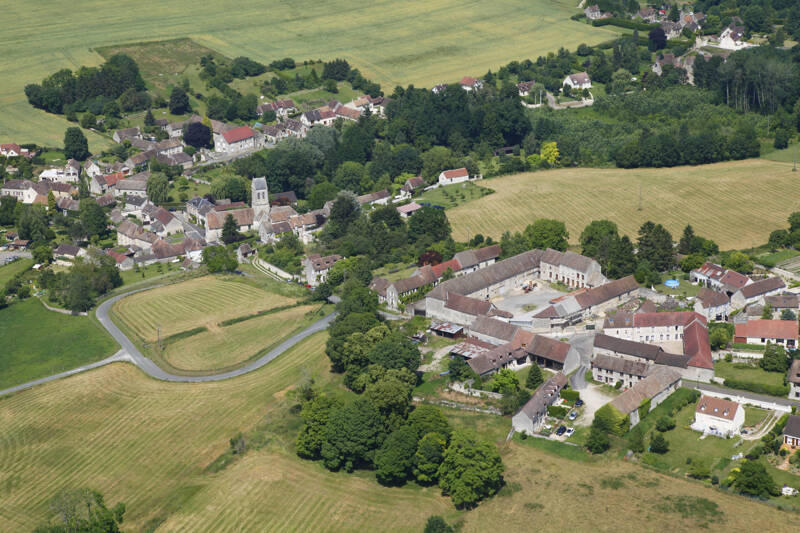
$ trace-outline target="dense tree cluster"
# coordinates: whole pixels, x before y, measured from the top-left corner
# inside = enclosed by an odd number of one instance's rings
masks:
[[[88,260],[77,258],[70,270],[55,273],[50,270],[43,270],[39,278],[39,286],[48,291],[49,298],[60,303],[67,309],[74,311],[83,312],[88,310],[94,305],[95,299],[122,285],[122,280],[113,258],[96,249],[90,249]]]
[[[98,491],[87,489],[80,489],[72,491],[63,490],[50,499],[48,505],[53,518],[47,523],[37,526],[34,533],[120,533],[126,507],[124,503],[118,503],[109,509],[106,504],[103,495]]]
[[[150,101],[145,92],[145,84],[137,65],[128,55],[116,54],[99,67],[82,67],[74,73],[68,69],[63,69],[45,78],[41,84],[30,84],[25,87],[25,93],[31,105],[49,112],[59,114],[70,111],[82,112],[92,104],[101,108],[111,101],[120,99],[124,106],[142,109],[149,107]]]

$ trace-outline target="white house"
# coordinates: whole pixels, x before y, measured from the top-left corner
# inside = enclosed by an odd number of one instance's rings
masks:
[[[735,51],[754,46],[756,45],[747,42],[744,38],[745,28],[740,26],[735,26],[732,24],[722,31],[719,37],[718,47],[723,49]]]
[[[441,172],[438,179],[438,183],[443,186],[469,181],[470,177],[468,170],[462,167],[458,169],[448,170]]]
[[[785,320],[767,320],[759,319],[737,324],[735,325],[734,343],[742,343],[760,345],[765,345],[768,343],[777,344],[790,349],[795,349],[798,345],[798,326],[797,321],[793,320],[789,321]]]
[[[12,179],[5,182],[0,190],[0,196],[10,196],[15,198],[20,202],[24,204],[33,204],[38,194],[33,182],[29,180]]]
[[[787,379],[790,387],[789,398],[791,399],[800,400],[800,359],[794,359],[788,372]]]
[[[743,407],[736,402],[720,398],[703,395],[698,402],[695,412],[695,418],[691,426],[693,430],[725,438],[739,434],[744,423],[745,415]]]
[[[464,76],[460,82],[460,86],[466,91],[480,90],[483,86],[483,82],[482,80],[467,76]]]
[[[322,257],[318,254],[313,254],[304,259],[305,274],[308,285],[315,287],[324,282],[327,278],[328,273],[335,263],[343,258],[339,255],[333,255]]]
[[[730,300],[726,293],[716,291],[703,287],[700,291],[694,303],[694,311],[702,315],[709,321],[727,321],[730,311]]]
[[[781,277],[771,277],[746,285],[731,295],[731,309],[740,309],[752,304],[757,304],[764,305],[766,297],[779,294],[786,286]]]
[[[573,89],[588,89],[592,87],[591,80],[589,76],[586,72],[579,72],[581,73],[571,74],[566,77],[561,85],[566,85]]]
[[[219,152],[230,153],[239,152],[253,149],[257,147],[256,132],[247,126],[243,126],[219,133],[214,134],[215,151]]]

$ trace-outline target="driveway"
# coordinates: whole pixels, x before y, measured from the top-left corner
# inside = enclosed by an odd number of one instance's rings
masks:
[[[565,294],[546,286],[532,291],[527,294],[521,291],[493,302],[498,308],[512,313],[515,319],[524,320],[530,319],[536,314],[550,305],[549,301]],[[529,311],[525,311],[525,306],[534,305],[536,307]]]
[[[585,388],[580,391],[580,398],[584,401],[584,405],[579,409],[580,415],[574,423],[577,426],[589,426],[593,420],[595,412],[601,407],[614,399],[615,396],[605,391],[601,385],[593,384],[587,384]]]

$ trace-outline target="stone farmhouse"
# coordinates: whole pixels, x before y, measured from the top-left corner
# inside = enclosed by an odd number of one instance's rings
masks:
[[[146,252],[151,251],[153,244],[158,240],[158,236],[129,220],[123,220],[117,229],[117,244],[121,246],[128,246],[135,247]]]
[[[730,299],[724,292],[720,292],[703,287],[700,290],[694,304],[694,311],[705,317],[707,321],[727,321],[731,310],[730,303]]]
[[[743,407],[737,402],[715,397],[703,395],[697,403],[694,420],[691,425],[692,430],[724,438],[728,438],[739,434],[744,424],[745,416]]]
[[[571,288],[593,288],[604,284],[608,281],[602,274],[600,264],[595,260],[570,251],[562,252],[548,248],[543,255],[540,262],[540,278],[545,281],[561,283]]]
[[[248,126],[242,126],[224,131],[218,134],[214,132],[214,148],[216,152],[231,153],[241,152],[255,149],[263,144],[263,137]]]
[[[121,143],[127,140],[131,141],[137,139],[143,139],[142,134],[140,129],[137,125],[137,127],[128,128],[115,131],[112,137],[113,140],[118,143]]]
[[[336,262],[340,261],[342,257],[336,254],[328,256],[322,257],[318,254],[312,254],[303,260],[306,281],[311,287],[315,287],[326,281],[328,273]]]
[[[285,99],[258,105],[256,111],[259,116],[268,111],[274,111],[278,117],[286,117],[290,114],[297,112],[298,110],[293,100],[289,99]]]
[[[648,412],[655,408],[681,386],[681,374],[671,369],[659,368],[624,392],[612,401],[610,405],[629,418],[631,428],[640,421],[639,408],[648,400],[650,401]]]
[[[581,73],[572,74],[568,75],[564,80],[562,84],[568,86],[572,89],[589,89],[592,87],[591,80],[589,76],[586,72],[579,72]]]
[[[777,320],[767,320],[759,319],[737,324],[735,325],[734,343],[742,343],[758,345],[765,345],[768,343],[780,345],[788,349],[796,349],[798,346],[798,328],[797,321]]]
[[[614,386],[618,381],[622,381],[622,388],[629,388],[658,368],[669,368],[678,372],[687,379],[696,379],[697,369],[689,365],[691,357],[687,355],[669,353],[659,346],[617,338],[599,332],[594,338],[593,347],[593,356],[591,366],[593,374],[593,379]],[[708,377],[702,381],[709,381],[713,371]]]
[[[749,305],[758,304],[763,306],[766,297],[780,294],[786,286],[783,280],[779,277],[771,277],[746,285],[734,293],[731,297],[731,309],[741,309]]]
[[[153,214],[153,218],[150,224],[150,230],[163,238],[183,231],[183,224],[170,212],[162,207],[158,207]]]
[[[547,408],[555,403],[561,393],[561,391],[567,384],[567,376],[560,372],[546,381],[536,391],[530,399],[511,420],[511,425],[516,432],[532,435],[541,428],[547,415]]]
[[[383,189],[383,190],[362,195],[357,197],[358,204],[363,207],[369,205],[387,205],[391,197],[391,195],[387,189]]]
[[[221,211],[213,210],[207,213],[205,222],[206,238],[207,242],[217,242],[221,241],[222,235],[222,230],[226,219],[230,214],[236,223],[238,232],[246,232],[253,228],[254,218],[254,213],[252,207],[240,207]]]
[[[779,318],[783,311],[790,311],[796,315],[800,309],[800,295],[793,293],[783,293],[785,294],[775,295],[765,297],[765,305],[769,305],[773,311],[773,318]]]
[[[753,283],[752,279],[744,275],[709,262],[705,262],[700,268],[690,271],[690,281],[720,292],[722,292],[730,296],[742,288]]]
[[[550,305],[532,317],[532,326],[537,329],[551,329],[562,328],[576,324],[592,316],[602,313],[606,310],[616,306],[627,300],[637,296],[639,289],[639,285],[631,275],[599,286],[587,289],[580,289],[552,301]]]
[[[440,173],[438,180],[439,185],[443,186],[465,182],[469,180],[470,176],[468,170],[462,167],[462,168],[450,170],[446,170]]]
[[[12,179],[6,181],[0,188],[0,196],[8,196],[16,198],[20,202],[27,205],[35,204],[47,207],[48,203],[47,200],[48,194],[52,191],[56,200],[63,198],[71,198],[77,194],[77,188],[70,184],[57,182],[43,181],[35,182],[28,180]]]
[[[788,372],[787,379],[790,387],[789,398],[797,400],[800,399],[800,359],[794,359]]]
[[[547,415],[547,408],[554,403],[559,397],[561,391],[566,385],[568,380],[564,374],[559,372],[539,387],[532,397],[512,419],[512,426],[514,431],[530,435],[534,435],[541,427]]]

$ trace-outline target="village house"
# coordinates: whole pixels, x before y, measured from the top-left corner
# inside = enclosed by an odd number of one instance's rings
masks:
[[[788,398],[796,400],[800,400],[800,359],[794,359],[788,372],[787,379],[790,389]]]
[[[656,368],[668,367],[680,373],[682,377],[689,379],[698,379],[698,369],[689,365],[692,358],[687,355],[669,353],[659,346],[617,338],[599,332],[594,338],[593,345],[592,371],[595,380],[604,383],[615,386],[617,382],[622,382],[621,388],[629,388],[646,376]],[[701,376],[700,380],[708,382],[714,373],[703,369],[707,375]]]
[[[417,211],[423,207],[415,202],[411,202],[411,203],[399,206],[396,209],[402,218],[406,219],[413,215]]]
[[[533,81],[525,81],[517,83],[518,93],[520,97],[526,97],[530,95],[531,90],[533,86],[537,82]]]
[[[592,288],[606,283],[607,279],[602,274],[600,264],[595,260],[570,251],[562,252],[548,248],[541,258],[540,278],[545,281],[561,283],[571,288]]]
[[[101,163],[94,159],[90,158],[85,161],[83,165],[83,170],[86,175],[90,178],[104,174],[103,173],[103,167],[106,165],[101,166]]]
[[[458,268],[453,268],[455,275],[464,275],[486,267],[495,263],[501,253],[501,249],[499,245],[492,245],[481,248],[464,250],[455,254],[453,260],[458,264]]]
[[[703,395],[697,403],[694,420],[691,425],[691,429],[701,432],[705,435],[713,435],[724,438],[728,438],[740,434],[745,418],[744,408],[736,402],[720,398]]]
[[[153,245],[158,239],[157,235],[143,228],[132,221],[128,220],[123,220],[117,229],[117,244],[121,246],[134,246],[146,252],[150,251]]]
[[[62,197],[57,200],[56,205],[57,210],[63,213],[72,212],[78,212],[80,208],[80,201],[72,198],[68,198]],[[101,205],[100,199],[104,197],[100,197],[97,201],[98,205],[104,208],[104,205]]]
[[[597,315],[638,295],[639,285],[631,275],[627,277],[612,281],[594,288],[580,289],[551,301],[551,305],[540,311],[532,317],[532,326],[537,329],[542,328],[556,329],[576,324],[590,317]]]
[[[560,372],[548,380],[538,388],[531,398],[512,419],[512,426],[515,432],[524,433],[530,435],[534,435],[541,427],[547,415],[547,408],[557,401],[561,391],[566,385],[568,381],[566,376]]]
[[[784,428],[783,433],[783,444],[793,449],[800,447],[800,415],[790,415]]]
[[[744,275],[709,262],[705,262],[700,268],[690,271],[690,281],[714,290],[726,293],[729,297],[742,288],[753,283],[752,279]]]
[[[134,268],[134,262],[133,258],[127,255],[109,249],[106,250],[106,254],[114,259],[116,266],[119,270],[124,271],[130,270]]]
[[[3,156],[9,158],[17,157],[21,156],[30,159],[35,155],[25,148],[21,148],[18,144],[14,143],[7,143],[5,144],[0,144],[0,156]]]
[[[53,256],[58,263],[58,260],[74,261],[78,256],[82,257],[86,256],[86,251],[77,246],[69,244],[63,243],[57,246],[53,251]]]
[[[82,167],[81,167],[80,163],[73,159],[69,159],[63,168],[50,168],[43,171],[39,174],[39,179],[55,182],[68,183],[75,183],[79,181]]]
[[[774,295],[765,297],[765,305],[769,305],[773,312],[773,318],[779,318],[783,311],[788,311],[792,313],[797,317],[798,311],[800,308],[800,295],[793,293],[783,293],[785,294]]]
[[[326,106],[325,107],[309,111],[302,114],[300,119],[301,123],[310,128],[311,127],[318,124],[325,126],[332,126],[334,121],[338,118],[336,114]]]
[[[775,320],[767,320],[759,319],[736,324],[734,338],[734,343],[741,343],[757,345],[765,345],[768,343],[777,344],[789,349],[796,349],[798,346],[798,326],[797,321]]]
[[[655,408],[681,386],[681,375],[672,369],[658,368],[613,400],[610,405],[618,411],[629,418],[631,428],[638,424],[640,419],[639,408],[643,405],[649,405],[648,412]]]
[[[771,277],[750,284],[743,287],[734,293],[731,297],[731,309],[741,309],[749,305],[758,304],[763,306],[766,297],[780,294],[786,286],[781,277]]]
[[[129,197],[136,196],[146,198],[147,194],[146,190],[147,186],[147,181],[143,179],[135,179],[129,178],[127,179],[119,180],[113,188],[113,193],[115,197]]]
[[[387,205],[391,197],[391,195],[387,189],[383,189],[383,190],[359,196],[357,198],[358,203],[363,207],[367,205]]]
[[[127,215],[132,215],[137,218],[143,219],[143,211],[145,207],[151,208],[152,204],[146,197],[134,196],[126,197],[122,208],[122,212]]]
[[[242,126],[225,131],[219,134],[214,133],[214,149],[216,152],[233,153],[256,149],[260,144],[257,138],[258,133],[247,126]]]
[[[646,7],[638,10],[637,16],[645,22],[650,23],[654,23],[658,22],[659,18],[659,12],[654,8],[650,7]]]
[[[584,10],[584,13],[587,19],[592,20],[597,20],[601,18],[603,13],[597,4],[586,7]]]
[[[115,131],[112,137],[113,140],[118,143],[122,143],[126,140],[143,139],[140,128],[138,126],[136,127],[128,128]]]
[[[184,131],[183,131],[185,127],[194,122],[202,122],[203,118],[195,114],[185,121],[181,121],[170,123],[166,125],[165,129],[170,138],[179,138],[183,136]]]
[[[237,260],[240,264],[250,262],[253,258],[257,256],[257,250],[251,247],[250,243],[242,243],[237,249]]]
[[[718,47],[723,49],[735,51],[754,46],[756,46],[750,43],[745,40],[745,36],[746,28],[742,26],[736,26],[733,23],[720,33]]]
[[[204,197],[196,196],[186,203],[186,212],[189,216],[194,218],[199,225],[205,225],[206,214],[210,211],[214,209],[215,204]]]
[[[696,298],[693,307],[695,312],[699,313],[708,321],[727,321],[730,313],[730,299],[724,292],[720,292],[703,287]]]
[[[620,388],[625,389],[629,388],[645,377],[650,369],[650,367],[646,362],[634,361],[624,358],[614,357],[602,354],[596,354],[591,361],[591,368],[593,380],[613,386],[621,382]]]
[[[274,111],[277,116],[286,117],[290,114],[297,112],[298,110],[293,100],[289,99],[285,99],[258,105],[256,110],[258,115],[260,116],[267,111]]]
[[[209,242],[219,242],[222,237],[222,231],[224,224],[226,218],[231,215],[236,223],[238,232],[246,232],[253,228],[254,217],[254,213],[251,207],[242,208],[219,211],[213,210],[207,213],[205,226],[206,232],[206,240]]]
[[[475,91],[479,90],[483,88],[483,82],[482,80],[467,76],[464,76],[460,82],[461,88],[466,91]]]
[[[16,198],[18,202],[29,205],[34,203],[38,194],[33,182],[29,180],[12,179],[5,182],[0,190],[0,196],[8,196]]]
[[[183,224],[170,212],[162,207],[158,207],[155,211],[153,218],[150,224],[150,230],[157,234],[160,237],[166,237],[173,234],[179,233],[183,231]]]
[[[335,263],[341,260],[341,256],[336,254],[328,256],[322,257],[318,254],[312,254],[303,260],[304,270],[307,284],[312,287],[316,287],[326,281],[328,273]]]
[[[568,86],[573,90],[578,89],[580,90],[585,89],[589,89],[592,87],[591,80],[589,76],[586,72],[579,72],[581,73],[572,74],[568,75],[564,80],[562,84]]]
[[[421,176],[418,176],[407,179],[401,189],[403,192],[407,193],[409,197],[419,190],[424,188],[426,185],[426,181]]]
[[[439,185],[444,186],[468,181],[470,177],[468,170],[465,168],[458,168],[460,169],[447,170],[440,173],[438,180]]]

